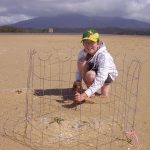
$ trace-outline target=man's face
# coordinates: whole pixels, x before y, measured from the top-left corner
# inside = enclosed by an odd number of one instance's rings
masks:
[[[97,50],[99,46],[100,45],[96,42],[93,42],[93,41],[86,39],[88,40],[84,40],[83,43],[84,48],[86,52],[92,55],[93,53],[94,55]]]

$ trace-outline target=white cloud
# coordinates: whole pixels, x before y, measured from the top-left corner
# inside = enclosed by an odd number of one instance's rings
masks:
[[[0,13],[2,13],[7,12],[7,8],[3,7],[0,7]]]
[[[127,10],[128,13],[126,17],[125,15],[126,18],[135,19],[143,21],[150,22],[150,14],[149,16],[150,12],[150,0],[139,0],[137,1],[131,1],[131,2]]]
[[[5,25],[15,23],[19,21],[31,19],[29,18],[32,18],[25,15],[15,15],[13,16],[0,16],[0,25]]]

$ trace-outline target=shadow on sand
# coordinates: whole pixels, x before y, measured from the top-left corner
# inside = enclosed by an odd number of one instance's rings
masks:
[[[58,102],[62,104],[62,107],[67,108],[74,108],[78,106],[79,105],[83,104],[85,102],[80,103],[76,103],[74,100],[74,90],[73,92],[72,88],[65,88],[63,89],[35,89],[34,91],[34,95],[37,96],[60,96],[63,98],[60,100],[56,100],[56,102]],[[67,102],[69,103],[66,103]]]

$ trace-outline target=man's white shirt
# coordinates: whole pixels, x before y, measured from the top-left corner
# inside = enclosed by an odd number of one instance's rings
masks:
[[[113,59],[109,52],[107,51],[106,47],[103,42],[97,51],[89,61],[91,63],[95,66],[97,67],[97,72],[96,77],[93,83],[85,92],[87,95],[89,97],[99,90],[103,85],[108,76],[109,75],[113,81],[118,75],[118,71],[117,70]],[[78,62],[80,62],[82,63],[85,59],[87,55],[83,48],[79,53],[78,56]],[[76,72],[76,80],[81,80],[82,78],[78,69]]]

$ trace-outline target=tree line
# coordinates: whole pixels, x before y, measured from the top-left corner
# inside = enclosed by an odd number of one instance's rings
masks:
[[[105,28],[96,28],[96,30],[103,34],[111,34],[128,35],[150,35],[150,29],[139,29],[141,30],[135,29],[119,28],[109,28],[111,27],[107,28],[107,27]],[[48,28],[22,28],[10,26],[1,26],[0,29],[0,33],[49,33],[49,32]],[[55,28],[54,26],[53,31],[53,33],[75,33],[73,34],[79,33],[83,33],[85,30],[85,28]]]

